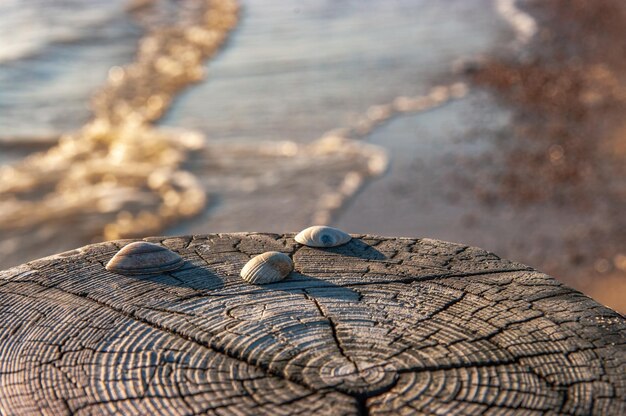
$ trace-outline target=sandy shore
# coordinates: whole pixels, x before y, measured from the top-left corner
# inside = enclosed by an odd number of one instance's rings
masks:
[[[498,196],[519,207],[556,206],[565,218],[562,243],[562,259],[542,265],[542,269],[560,278],[568,276],[574,286],[621,311],[626,312],[626,288],[626,142],[626,78],[624,70],[626,66],[626,5],[619,1],[588,2],[584,1],[535,0],[526,3],[526,9],[536,17],[540,30],[528,54],[522,58],[501,57],[492,60],[472,77],[477,84],[495,91],[514,111],[515,139],[501,149],[508,168],[492,183],[497,184],[491,196]]]

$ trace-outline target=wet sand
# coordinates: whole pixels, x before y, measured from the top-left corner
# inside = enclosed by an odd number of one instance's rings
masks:
[[[514,108],[514,140],[501,150],[501,158],[506,161],[508,169],[503,171],[497,182],[500,186],[489,197],[497,196],[519,207],[556,206],[564,215],[561,249],[551,253],[559,257],[558,261],[550,260],[543,269],[622,312],[626,311],[626,144],[626,125],[623,118],[626,113],[626,45],[626,4],[620,1],[587,2],[583,1],[535,0],[525,3],[527,10],[535,16],[541,29],[528,54],[522,58],[498,57],[487,62],[483,69],[472,76],[477,84],[497,93],[504,103]]]

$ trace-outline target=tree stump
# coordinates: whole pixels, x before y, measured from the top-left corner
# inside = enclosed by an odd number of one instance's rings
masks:
[[[356,415],[395,414],[577,414],[626,415],[626,321],[622,316],[544,274],[476,248],[433,240],[358,236],[344,246],[324,250],[298,245],[291,235],[245,233],[145,239],[168,247],[183,256],[186,264],[176,271],[150,276],[124,276],[105,271],[104,264],[130,240],[96,244],[0,272],[0,415],[44,414],[49,415],[143,414]],[[261,286],[248,285],[239,276],[240,269],[253,256],[266,251],[281,251],[291,256],[296,269],[282,282]]]

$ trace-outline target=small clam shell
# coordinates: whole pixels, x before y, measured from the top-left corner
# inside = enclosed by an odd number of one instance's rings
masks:
[[[248,261],[241,271],[240,276],[246,281],[253,284],[266,284],[283,280],[293,269],[293,262],[286,254],[274,251],[270,251],[257,256]]]
[[[303,230],[294,237],[296,241],[301,244],[312,247],[334,247],[342,245],[350,241],[352,237],[346,233],[336,228],[325,226],[313,226]]]
[[[184,261],[179,255],[164,247],[156,244],[145,242],[134,242],[122,248],[106,265],[106,269],[112,272],[125,275],[143,275],[156,274],[177,269],[182,265]]]

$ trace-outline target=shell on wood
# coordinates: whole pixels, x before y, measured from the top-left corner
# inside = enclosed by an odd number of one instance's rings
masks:
[[[124,275],[142,275],[157,274],[163,272],[174,270],[182,266],[184,262],[181,256],[170,250],[162,246],[156,244],[140,241],[142,242],[134,242],[123,247],[106,265],[106,269],[112,272]]]
[[[256,256],[246,263],[242,269],[240,275],[246,281],[253,284],[266,284],[276,282],[284,279],[293,269],[293,263],[289,256],[283,253],[271,251]]]
[[[342,245],[350,241],[352,237],[339,229],[327,226],[313,226],[303,230],[294,237],[296,241],[301,244],[312,247],[334,247]]]

